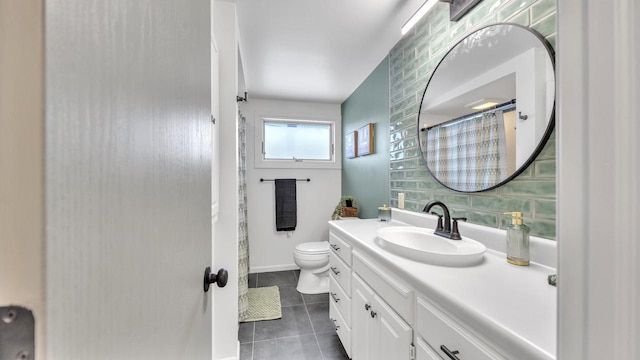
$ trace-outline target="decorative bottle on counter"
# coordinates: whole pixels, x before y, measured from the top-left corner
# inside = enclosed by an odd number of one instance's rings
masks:
[[[503,214],[508,214],[512,216],[512,222],[506,227],[507,237],[507,260],[510,264],[525,266],[529,265],[529,237],[530,229],[527,225],[523,224],[523,212],[508,212]]]
[[[391,219],[391,208],[384,204],[384,206],[378,208],[378,220],[381,221],[390,221]]]

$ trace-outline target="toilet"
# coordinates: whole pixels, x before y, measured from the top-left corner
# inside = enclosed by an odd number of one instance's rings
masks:
[[[297,287],[298,292],[306,294],[314,294],[325,293],[329,291],[329,241],[321,241],[319,242],[310,242],[298,244],[295,248],[293,255],[295,264],[301,269]]]

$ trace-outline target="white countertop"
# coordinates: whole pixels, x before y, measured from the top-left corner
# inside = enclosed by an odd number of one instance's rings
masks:
[[[367,220],[351,220],[329,221],[330,229],[349,241],[357,249],[388,269],[397,277],[403,280],[417,291],[459,319],[468,327],[500,347],[505,352],[520,359],[555,359],[556,349],[557,299],[557,289],[547,283],[547,276],[556,273],[556,269],[532,262],[530,266],[518,266],[507,263],[505,254],[488,247],[481,264],[469,267],[448,267],[426,264],[400,257],[379,247],[376,242],[376,233],[379,228],[391,226],[410,226],[401,221],[381,222],[375,219]]]

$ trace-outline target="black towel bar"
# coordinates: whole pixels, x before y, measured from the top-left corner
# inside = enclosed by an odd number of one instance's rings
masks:
[[[262,178],[261,177],[260,182],[272,182],[276,180],[274,179],[264,179]],[[299,181],[310,182],[310,178],[305,178],[307,179],[296,179],[296,181]]]

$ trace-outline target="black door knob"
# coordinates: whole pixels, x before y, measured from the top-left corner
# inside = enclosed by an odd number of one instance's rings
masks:
[[[204,292],[208,292],[210,284],[217,283],[218,287],[222,287],[226,286],[228,279],[228,271],[222,268],[218,270],[216,274],[211,273],[211,268],[207,267],[205,270],[203,284]]]

